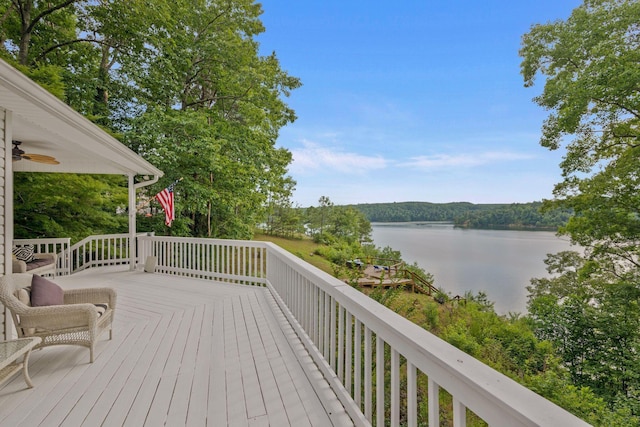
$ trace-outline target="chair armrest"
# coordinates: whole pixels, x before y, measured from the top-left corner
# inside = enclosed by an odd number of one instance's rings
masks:
[[[26,262],[17,259],[13,259],[12,262],[12,272],[15,273],[26,273],[27,269]]]
[[[55,330],[87,326],[92,327],[96,324],[98,319],[97,312],[93,304],[74,304],[72,305],[57,305],[38,307],[31,307],[20,315],[20,325],[15,325],[24,328],[34,328],[42,330]]]
[[[115,309],[117,295],[115,290],[111,288],[84,288],[80,289],[75,289],[65,290],[64,295],[64,304],[76,304],[89,303],[91,304],[104,303],[108,304],[111,309]]]

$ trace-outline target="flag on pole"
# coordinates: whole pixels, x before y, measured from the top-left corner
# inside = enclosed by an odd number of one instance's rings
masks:
[[[181,180],[176,180],[176,181],[160,192],[155,196],[161,205],[165,213],[165,224],[170,227],[172,222],[175,218],[174,207],[174,186]]]

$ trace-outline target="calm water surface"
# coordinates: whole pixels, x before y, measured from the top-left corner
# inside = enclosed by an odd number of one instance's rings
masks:
[[[435,276],[435,287],[442,288],[452,295],[463,295],[467,290],[475,293],[482,291],[486,292],[490,300],[495,302],[495,308],[498,313],[505,314],[510,311],[526,313],[527,290],[531,277],[547,277],[544,261],[547,254],[568,250],[578,250],[577,246],[571,246],[566,238],[560,238],[551,232],[542,232],[499,230],[474,230],[454,228],[452,224],[440,223],[372,223],[372,235],[375,245],[381,247],[389,246],[400,251],[404,260],[411,264],[415,262],[422,268]]]

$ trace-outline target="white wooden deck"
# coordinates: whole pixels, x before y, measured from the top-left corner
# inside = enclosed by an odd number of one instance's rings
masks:
[[[89,350],[83,347],[65,346],[49,347],[32,353],[29,368],[35,387],[28,390],[20,374],[0,389],[0,426],[184,426],[347,426],[353,423],[318,371],[266,288],[227,284],[111,268],[91,270],[68,277],[54,279],[63,287],[109,286],[117,289],[118,301],[114,324],[114,339],[110,342],[106,333],[97,345],[95,363],[89,364]]]

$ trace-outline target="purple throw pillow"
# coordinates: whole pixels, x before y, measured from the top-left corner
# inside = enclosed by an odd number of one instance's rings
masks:
[[[31,289],[31,305],[34,307],[56,305],[62,305],[64,302],[64,292],[62,288],[56,284],[38,275],[34,274],[32,278]]]

